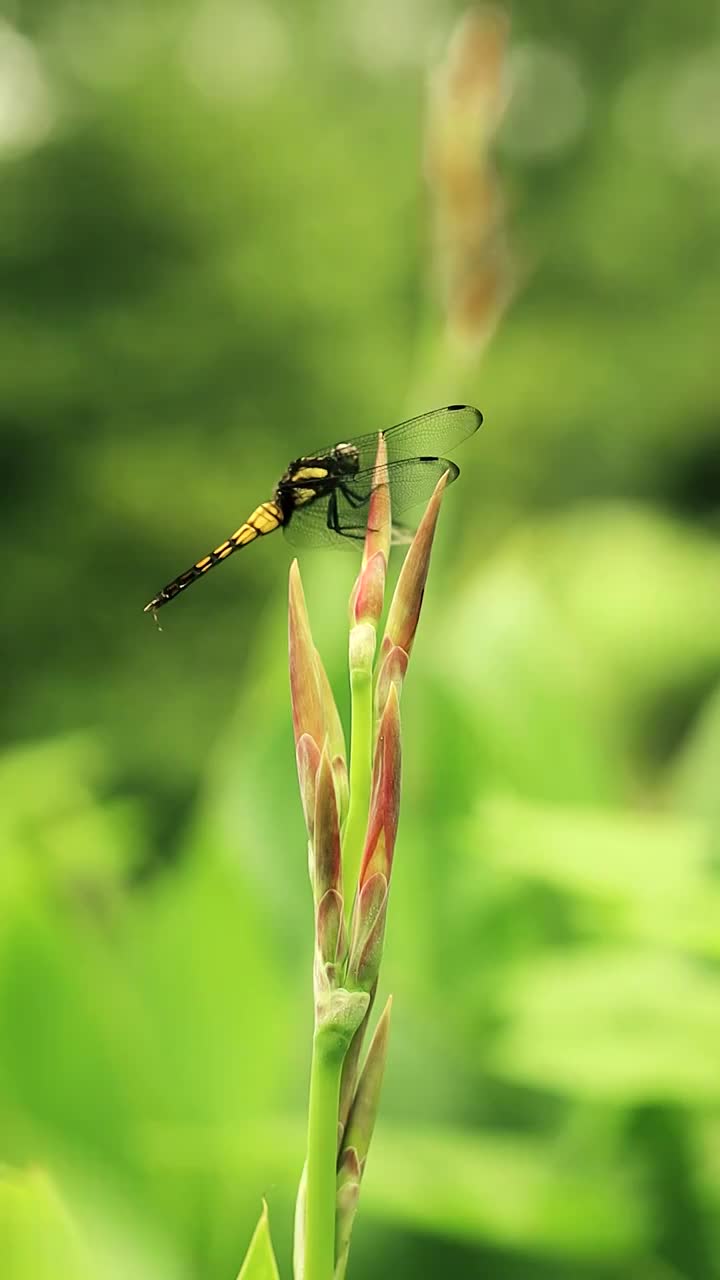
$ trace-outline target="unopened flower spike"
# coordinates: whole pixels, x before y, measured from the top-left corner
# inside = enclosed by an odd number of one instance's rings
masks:
[[[368,815],[373,736],[373,667],[377,645],[377,630],[383,610],[386,577],[392,532],[392,525],[386,444],[384,436],[380,433],[375,457],[374,484],[369,503],[367,528],[361,566],[350,600],[349,665],[352,699],[350,774],[350,801],[343,844],[345,914],[351,912]]]
[[[361,1071],[362,1047],[378,985],[399,816],[401,772],[400,696],[418,623],[439,509],[449,472],[441,476],[408,551],[395,589],[379,651],[376,636],[382,613],[391,535],[390,484],[385,439],[379,437],[362,563],[351,597],[349,659],[352,705],[349,806],[344,824],[348,779],[342,730],[334,699],[311,634],[298,567],[293,564],[290,577],[290,671],[297,764],[308,835],[315,918],[314,986],[315,1022],[311,1071],[307,1157],[296,1208],[295,1259],[296,1280],[343,1280],[366,1159],[376,1117],[387,1050],[390,1002],[381,1016]],[[476,429],[482,419],[477,411],[459,405],[462,420],[450,409],[442,411],[466,431]]]

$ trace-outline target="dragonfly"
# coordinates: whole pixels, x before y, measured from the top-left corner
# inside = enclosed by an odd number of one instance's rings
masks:
[[[315,450],[292,461],[276,486],[272,499],[259,504],[235,532],[161,589],[145,607],[145,612],[155,612],[240,549],[280,528],[292,545],[309,547],[350,546],[365,537],[369,504],[373,489],[383,482],[389,486],[393,518],[427,500],[444,472],[452,483],[460,473],[456,464],[442,456],[476,432],[483,420],[480,410],[468,405],[449,405],[412,418],[384,430],[361,436]],[[383,437],[387,452],[387,464],[376,466],[379,434]]]

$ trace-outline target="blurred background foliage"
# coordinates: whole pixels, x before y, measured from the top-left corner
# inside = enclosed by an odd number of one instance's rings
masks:
[[[405,792],[383,986],[396,994],[391,1062],[350,1265],[356,1277],[481,1276],[513,1280],[704,1280],[720,1275],[720,590],[717,336],[720,331],[720,23],[711,0],[513,4],[510,29],[498,11],[467,16],[448,0],[177,0],[157,6],[95,0],[6,1],[0,24],[0,445],[5,576],[0,848],[0,1252],[11,1280],[233,1277],[266,1194],[283,1274],[288,1275],[291,1206],[302,1161],[310,1024],[310,920],[302,821],[295,783],[286,671],[286,547],[279,536],[243,555],[163,612],[159,634],[141,607],[159,586],[232,531],[297,453],[449,401],[477,402],[487,423],[459,460],[464,474],[448,495],[404,706]],[[344,696],[345,610],[354,558],[313,553],[301,558],[311,614],[339,696]]]

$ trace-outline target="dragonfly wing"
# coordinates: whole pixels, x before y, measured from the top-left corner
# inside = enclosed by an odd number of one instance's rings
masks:
[[[481,412],[470,405],[457,405],[440,408],[410,419],[382,431],[386,443],[389,462],[412,458],[422,455],[441,455],[451,451],[459,444],[478,430],[483,420]],[[351,444],[358,450],[361,470],[371,469],[375,463],[378,441],[378,431],[341,442]],[[313,451],[311,457],[321,457],[331,452],[335,444]]]
[[[337,485],[331,493],[305,504],[294,511],[284,530],[286,537],[291,544],[298,546],[352,546],[363,539],[366,531],[369,502],[373,488],[382,482],[390,485],[392,520],[398,515],[428,501],[440,477],[448,472],[448,482],[452,482],[459,475],[459,468],[447,459],[426,457],[398,460],[380,468],[372,467],[360,472]]]
[[[315,548],[335,547],[348,550],[354,549],[365,534],[365,526],[362,512],[355,523],[362,527],[354,532],[336,529],[330,522],[329,509],[331,499],[327,496],[323,496],[296,509],[283,529],[284,535],[289,544],[296,547]],[[367,502],[363,513],[367,515]]]
[[[367,502],[373,487],[386,480],[390,489],[393,522],[396,516],[427,502],[441,477],[448,472],[448,483],[452,483],[459,475],[459,468],[455,463],[445,458],[427,457],[418,457],[389,462],[386,467],[372,468],[354,478],[348,487],[349,491],[367,491]]]

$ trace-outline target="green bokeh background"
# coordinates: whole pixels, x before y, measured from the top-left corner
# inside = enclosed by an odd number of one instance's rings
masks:
[[[311,1014],[309,890],[288,703],[285,606],[289,551],[279,535],[239,557],[165,611],[159,633],[141,607],[157,587],[232,531],[297,453],[446,402],[480,405],[487,424],[459,459],[464,474],[445,502],[420,631],[403,700],[405,783],[382,991],[396,995],[390,1062],[351,1255],[350,1276],[559,1280],[709,1280],[720,1275],[720,521],[719,404],[720,23],[711,0],[513,4],[512,52],[524,74],[495,148],[521,287],[484,353],[451,360],[431,280],[427,202],[421,174],[425,82],[462,10],[446,0],[214,0],[18,3],[0,19],[0,443],[4,580],[0,872],[0,1250],[10,1280],[232,1280],[266,1196],[282,1274],[289,1276],[291,1206],[302,1162]],[[345,710],[346,604],[354,558],[311,552],[300,560],[316,637]]]

